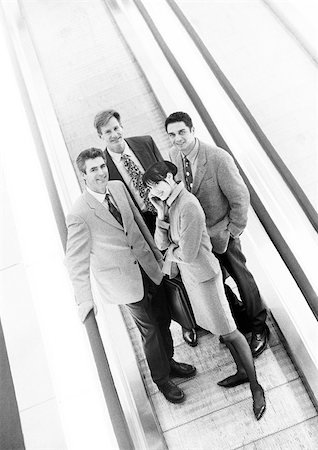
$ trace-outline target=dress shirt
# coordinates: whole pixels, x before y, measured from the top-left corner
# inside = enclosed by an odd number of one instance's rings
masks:
[[[137,158],[133,152],[125,141],[125,147],[123,153],[116,153],[111,151],[112,150],[107,149],[112,159],[118,170],[129,190],[132,194],[142,212],[146,212],[147,210],[144,200],[140,196],[138,189],[136,189],[132,181],[131,177],[128,173],[121,158],[123,154],[130,156],[131,160],[136,164],[142,174],[145,172],[145,171]]]
[[[183,167],[184,165],[184,158],[187,158],[189,161],[191,165],[191,169],[193,180],[194,180],[195,175],[197,167],[197,159],[199,148],[199,142],[197,138],[195,138],[195,143],[193,148],[188,155],[184,155],[182,152],[183,162]]]
[[[86,186],[87,191],[93,196],[97,199],[96,200],[102,204],[108,209],[108,204],[106,200],[106,194],[108,194],[111,200],[111,201],[118,210],[116,203],[107,188],[106,187],[106,192],[104,193],[103,194],[92,191],[91,189]]]

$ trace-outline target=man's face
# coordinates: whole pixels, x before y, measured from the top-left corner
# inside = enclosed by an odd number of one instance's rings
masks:
[[[105,162],[102,157],[98,157],[93,159],[87,159],[85,163],[86,167],[86,173],[83,173],[83,177],[85,181],[88,188],[95,192],[100,193],[106,193],[106,188],[109,176],[108,175],[108,170]]]
[[[167,128],[167,132],[171,143],[180,151],[182,151],[186,155],[191,151],[195,143],[194,129],[192,126],[191,130],[182,120],[181,122],[177,122],[168,124]]]
[[[101,127],[101,133],[100,138],[106,142],[107,149],[116,153],[122,153],[124,149],[123,129],[121,125],[113,115],[109,120],[106,125]]]

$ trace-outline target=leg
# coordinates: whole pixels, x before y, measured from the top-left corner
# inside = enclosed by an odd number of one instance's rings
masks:
[[[159,286],[155,285],[150,279],[149,282],[149,296],[153,313],[161,334],[166,354],[169,360],[171,360],[174,352],[172,335],[170,330],[171,318],[170,309],[169,311],[167,296],[162,282]]]
[[[233,332],[223,336],[224,341],[231,353],[236,364],[237,368],[236,374],[221,381],[217,384],[224,387],[232,387],[249,381],[253,399],[253,406],[255,417],[259,420],[265,411],[266,405],[264,394],[264,392],[257,379],[254,363],[250,348],[244,336],[237,330],[233,331]]]
[[[239,239],[230,239],[228,247],[225,253],[221,254],[215,254],[220,262],[235,281],[238,287],[242,301],[245,305],[248,318],[253,332],[251,346],[252,351],[254,356],[258,356],[265,350],[268,340],[268,329],[265,322],[267,314],[266,309],[261,299],[258,288],[252,275],[246,267],[246,259],[242,252]]]

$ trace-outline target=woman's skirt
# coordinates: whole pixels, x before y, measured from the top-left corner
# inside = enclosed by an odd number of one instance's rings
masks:
[[[196,282],[190,278],[192,277],[180,267],[180,271],[183,283],[187,291],[194,314],[197,325],[210,332],[217,335],[224,335],[232,332],[237,328],[234,320],[225,294],[221,272],[215,277],[204,282]]]

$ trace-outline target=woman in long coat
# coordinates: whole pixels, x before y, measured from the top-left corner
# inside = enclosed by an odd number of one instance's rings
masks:
[[[145,173],[143,177],[144,184],[150,189],[149,198],[157,210],[158,214],[154,238],[159,250],[166,250],[163,270],[171,279],[180,271],[181,278],[188,294],[197,324],[214,334],[222,336],[233,357],[237,367],[237,373],[219,382],[219,386],[230,387],[249,382],[253,400],[253,406],[254,414],[257,420],[261,419],[266,407],[265,397],[263,389],[257,380],[254,364],[250,348],[245,338],[236,327],[224,290],[219,262],[212,252],[212,246],[206,229],[204,212],[197,198],[185,189],[183,182],[177,183],[174,178],[177,172],[177,167],[169,161],[154,163]]]

